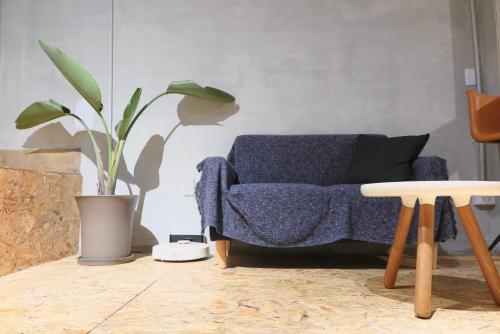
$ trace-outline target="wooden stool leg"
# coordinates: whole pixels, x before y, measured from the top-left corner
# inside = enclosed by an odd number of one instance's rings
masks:
[[[217,240],[215,241],[217,260],[218,258],[218,263],[221,269],[223,269],[227,268],[227,261],[226,240]]]
[[[398,222],[393,240],[392,246],[390,250],[390,253],[384,277],[384,286],[387,288],[393,288],[395,284],[398,272],[400,266],[401,258],[403,253],[412,219],[414,208],[403,206],[402,204],[399,216]]]
[[[421,204],[419,211],[418,241],[417,246],[417,258],[415,292],[415,303],[414,308],[416,316],[422,318],[429,318],[432,313],[431,303],[432,283],[433,250],[434,236],[434,206],[430,204]]]
[[[457,211],[461,220],[475,256],[479,264],[481,270],[485,278],[487,285],[496,304],[500,306],[500,278],[492,258],[488,250],[487,246],[470,205],[457,207]]]

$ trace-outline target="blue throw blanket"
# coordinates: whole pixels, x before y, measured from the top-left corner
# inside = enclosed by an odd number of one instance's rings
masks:
[[[221,157],[210,157],[201,162],[197,168],[202,174],[195,190],[203,228],[211,227],[223,236],[262,246],[285,247],[304,247],[329,243],[344,239],[390,244],[394,235],[401,203],[400,198],[367,198],[361,195],[359,184],[335,184],[347,167],[353,147],[354,135],[332,136],[243,136],[237,138],[227,160]],[[435,230],[436,240],[445,241],[457,235],[450,198],[438,198],[435,207]],[[413,164],[414,180],[444,180],[448,178],[445,160],[437,157],[420,157]],[[408,240],[416,243],[418,209],[417,204]],[[321,146],[327,150],[326,156],[335,161],[329,161],[321,150]],[[315,155],[319,159],[309,160]],[[293,147],[285,147],[292,142]],[[272,159],[264,159],[274,154]]]

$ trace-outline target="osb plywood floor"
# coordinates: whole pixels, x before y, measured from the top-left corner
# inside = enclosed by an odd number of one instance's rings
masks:
[[[410,268],[401,268],[397,289],[389,290],[382,288],[383,261],[373,256],[327,255],[273,255],[253,254],[252,256],[234,255],[231,260],[235,267],[219,271],[214,258],[205,261],[185,263],[163,263],[153,261],[150,256],[142,256],[132,263],[105,267],[86,267],[77,265],[75,258],[67,258],[27,269],[0,278],[0,333],[343,333],[500,333],[500,309],[493,302],[473,257],[444,257],[440,259],[440,268],[434,272],[433,303],[436,310],[431,320],[420,320],[413,316],[414,271]],[[500,263],[500,257],[495,257],[497,267]]]

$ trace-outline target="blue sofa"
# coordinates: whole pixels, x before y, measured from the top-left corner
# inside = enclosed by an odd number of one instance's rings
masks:
[[[339,184],[349,166],[356,142],[356,135],[244,135],[236,138],[227,159],[220,157],[210,157],[202,161],[197,167],[202,174],[195,190],[203,229],[209,228],[212,239],[235,239],[256,245],[274,247],[304,247],[330,243],[343,239],[386,244],[391,244],[396,226],[401,203],[399,198],[367,198],[362,196],[359,184]],[[435,241],[445,241],[456,236],[455,221],[450,198],[438,198],[435,207]],[[446,161],[438,157],[420,157],[413,162],[412,178],[416,180],[448,180]],[[411,243],[416,243],[418,209],[417,205],[408,239]]]

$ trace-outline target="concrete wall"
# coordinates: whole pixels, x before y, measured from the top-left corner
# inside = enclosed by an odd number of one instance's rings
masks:
[[[171,80],[191,79],[229,91],[237,97],[237,106],[224,107],[172,96],[157,102],[137,124],[125,149],[126,168],[122,171],[119,191],[141,194],[142,227],[136,230],[135,244],[147,244],[155,240],[166,241],[170,233],[198,233],[199,218],[192,192],[197,173],[193,167],[206,156],[226,155],[235,136],[244,133],[384,133],[392,135],[432,133],[424,155],[440,155],[448,160],[451,177],[471,180],[477,177],[477,146],[469,138],[463,70],[474,66],[471,34],[469,4],[467,0],[433,1],[348,1],[252,0],[176,1],[152,0],[145,2],[121,0],[114,3],[113,48],[113,113],[106,116],[117,120],[135,87],[142,87],[144,102],[164,90]],[[110,106],[110,1],[72,1],[64,0],[36,1],[0,0],[0,67],[2,84],[0,88],[0,111],[4,116],[0,147],[15,148],[22,146],[81,146],[83,137],[72,122],[67,121],[32,131],[15,131],[13,122],[18,112],[34,100],[55,97],[84,113],[87,108],[51,65],[35,43],[36,38],[46,38],[73,55],[95,75],[103,90],[106,108]],[[478,212],[487,237],[492,239],[499,231],[496,211]],[[94,193],[95,175],[88,158],[83,158],[84,192]],[[462,231],[456,240],[443,245],[449,250],[462,250],[468,247]],[[194,117],[196,110],[209,109],[211,117]],[[57,19],[46,18],[57,11]],[[88,146],[81,149],[88,155]]]

